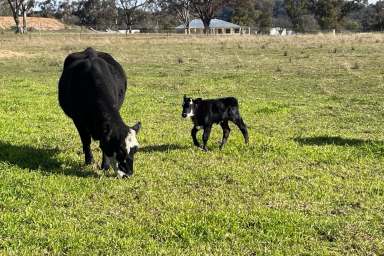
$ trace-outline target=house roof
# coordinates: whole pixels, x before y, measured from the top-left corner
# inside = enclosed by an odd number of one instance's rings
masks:
[[[236,24],[217,19],[212,19],[210,22],[210,28],[240,28],[240,26]],[[204,27],[204,25],[201,19],[195,19],[191,21],[190,21],[189,25],[191,29],[195,28],[199,29],[203,29]],[[177,26],[176,29],[184,29],[185,27],[186,26],[182,24],[182,25]]]

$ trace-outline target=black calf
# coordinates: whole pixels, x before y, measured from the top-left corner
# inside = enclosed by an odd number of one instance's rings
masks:
[[[207,151],[207,143],[213,123],[220,124],[223,130],[223,137],[220,146],[221,150],[229,137],[230,131],[228,121],[231,121],[237,125],[244,137],[246,143],[248,143],[249,139],[247,128],[239,112],[239,108],[237,99],[233,97],[205,100],[200,98],[194,99],[188,98],[184,96],[182,118],[191,117],[194,125],[191,131],[193,142],[195,146],[200,147],[205,151]],[[196,135],[199,129],[204,129],[202,140],[204,141],[202,147],[197,140]]]

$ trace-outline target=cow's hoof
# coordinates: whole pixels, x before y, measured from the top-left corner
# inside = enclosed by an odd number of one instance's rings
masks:
[[[100,167],[101,170],[107,171],[110,167],[110,165],[106,164],[102,164]]]
[[[86,159],[85,160],[85,165],[92,165],[94,163],[94,159],[92,158],[88,158]]]
[[[101,169],[107,171],[110,167],[110,162],[108,161],[102,161],[100,168]]]
[[[208,152],[208,148],[206,147],[200,147],[201,150],[205,152]]]

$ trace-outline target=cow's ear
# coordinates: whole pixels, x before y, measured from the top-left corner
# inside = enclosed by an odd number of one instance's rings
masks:
[[[104,123],[102,127],[103,136],[105,141],[110,141],[112,133],[111,125],[108,123]]]
[[[185,93],[183,98],[184,100],[184,102],[187,98],[186,94]]]
[[[132,128],[136,133],[137,134],[141,128],[141,122],[140,121],[136,123]]]

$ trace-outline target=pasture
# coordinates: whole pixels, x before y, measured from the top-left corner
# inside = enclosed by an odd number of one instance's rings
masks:
[[[9,255],[220,255],[384,255],[384,34],[294,36],[282,38],[264,37],[198,37],[141,35],[127,38],[87,35],[43,35],[24,36],[0,35],[0,254]],[[132,125],[140,119],[143,126],[138,138],[141,148],[135,158],[135,174],[127,180],[116,179],[112,171],[105,174],[97,168],[101,161],[101,153],[96,143],[92,144],[96,162],[92,167],[85,167],[79,136],[72,122],[60,109],[57,98],[57,85],[64,59],[68,53],[82,50],[88,46],[111,53],[123,66],[128,76],[129,84],[126,99],[121,112],[126,123]],[[217,143],[222,135],[220,126],[214,126],[208,144],[209,152],[205,153],[194,147],[190,135],[191,121],[180,118],[183,94],[195,97],[237,96],[241,113],[249,128],[250,144],[246,146],[239,130],[233,125],[227,145],[221,152]]]

